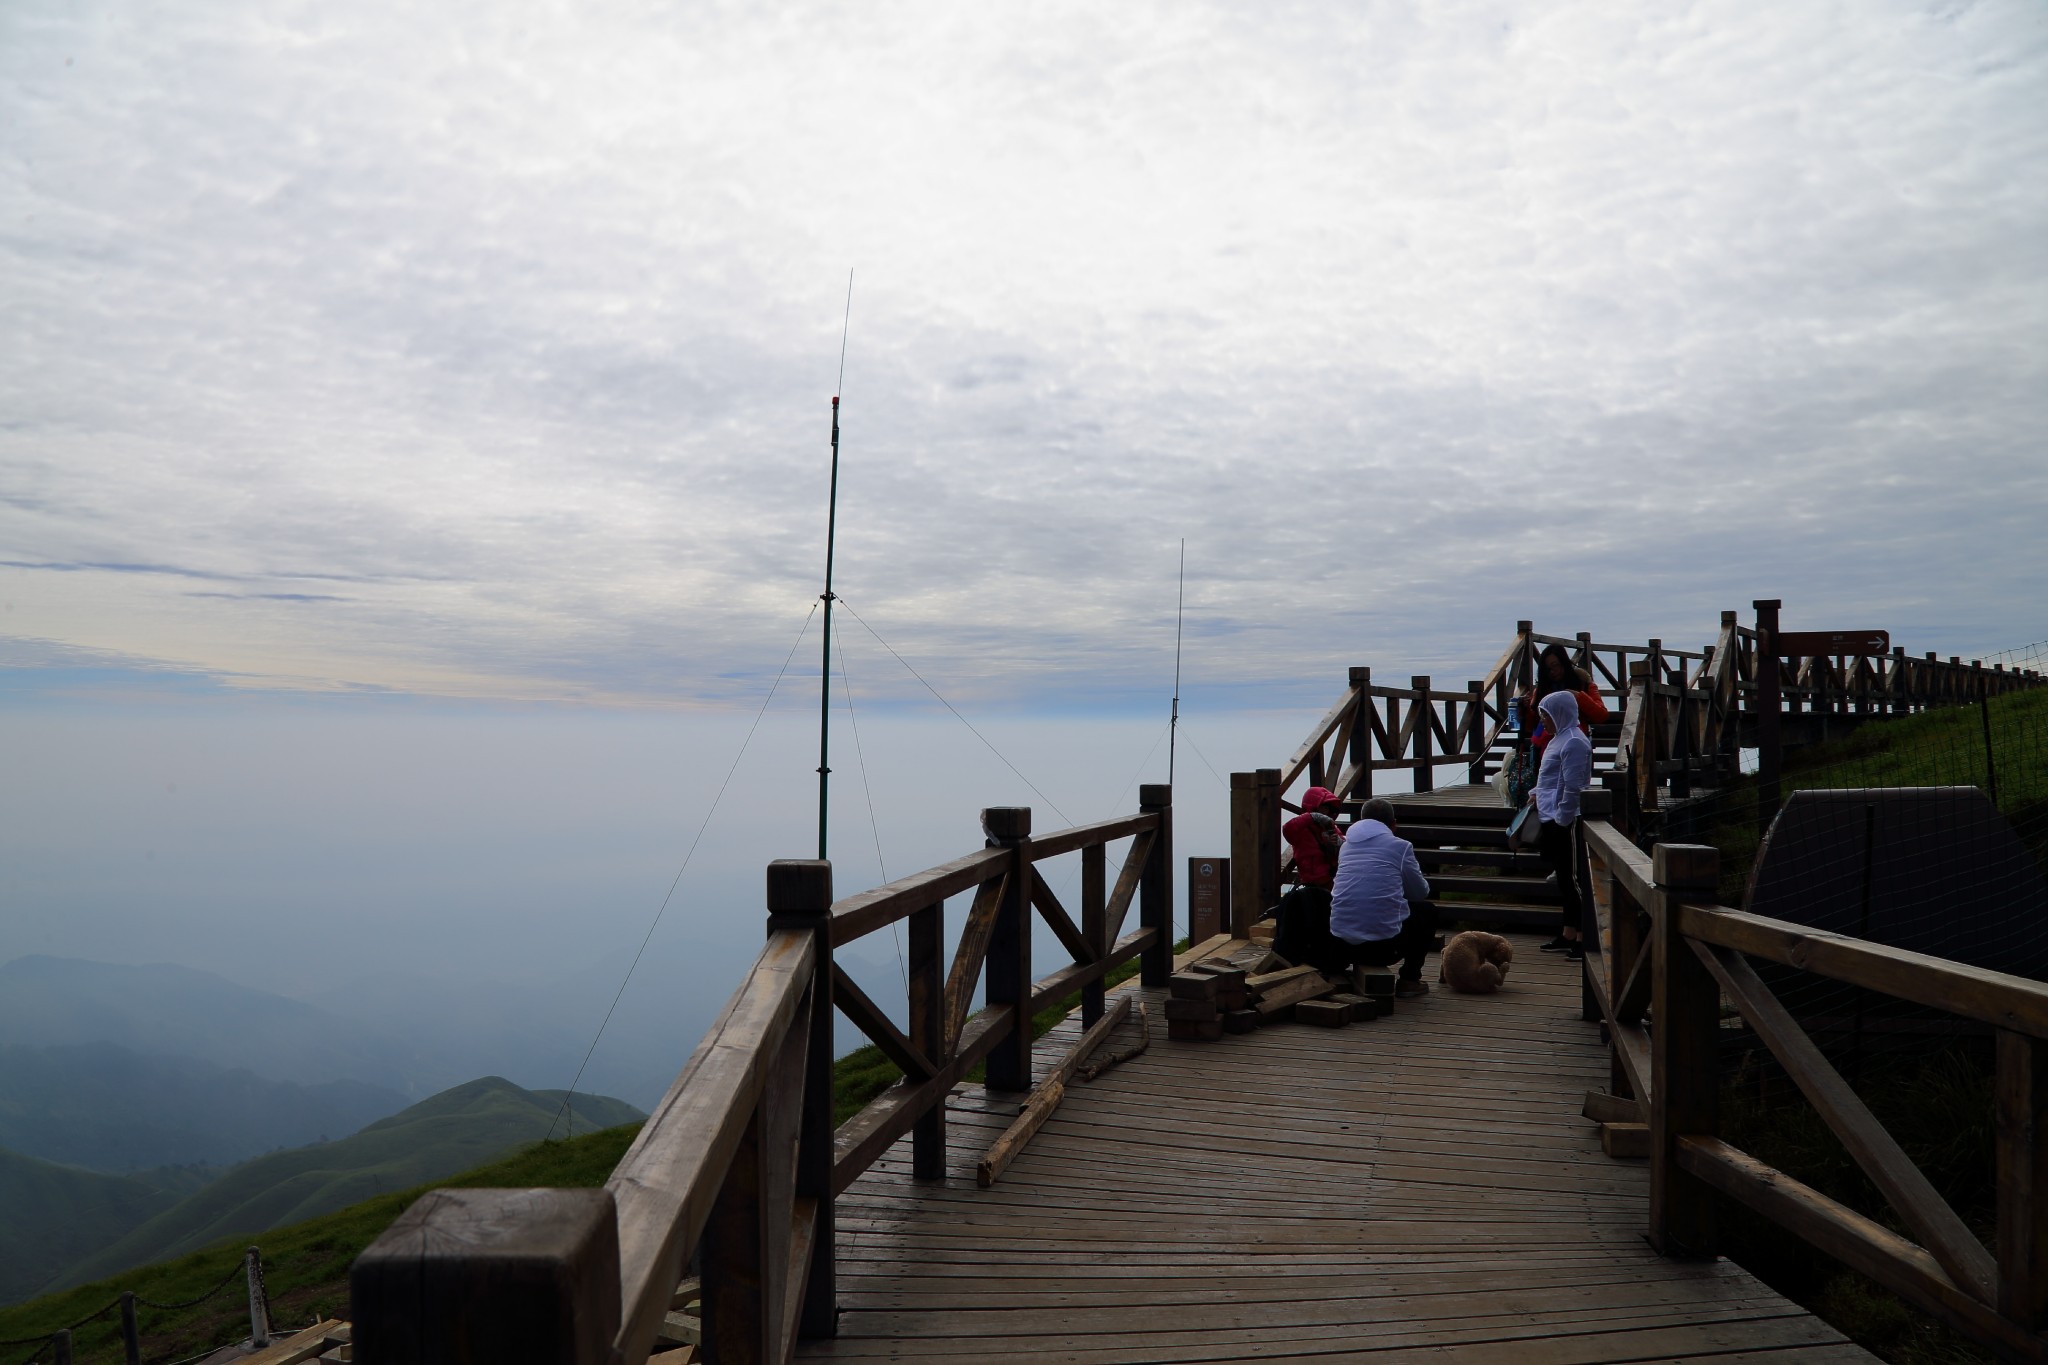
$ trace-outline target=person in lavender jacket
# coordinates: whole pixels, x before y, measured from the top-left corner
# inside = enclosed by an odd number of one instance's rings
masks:
[[[1578,883],[1575,832],[1580,813],[1580,794],[1591,784],[1591,742],[1580,728],[1577,698],[1569,691],[1559,690],[1544,696],[1539,705],[1554,737],[1544,751],[1535,786],[1529,794],[1540,821],[1538,850],[1554,874],[1564,904],[1560,934],[1541,947],[1545,951],[1563,951],[1570,960],[1582,960],[1583,946],[1579,940],[1584,905]]]

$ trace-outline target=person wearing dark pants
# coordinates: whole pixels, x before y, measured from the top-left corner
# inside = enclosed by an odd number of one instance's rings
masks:
[[[1376,798],[1365,803],[1359,817],[1350,828],[1341,847],[1331,895],[1330,931],[1337,960],[1350,967],[1383,966],[1399,962],[1396,997],[1413,998],[1426,994],[1429,988],[1422,978],[1423,961],[1434,946],[1437,914],[1428,897],[1431,891],[1410,843],[1400,838],[1392,803]]]
[[[1573,961],[1584,958],[1580,934],[1584,908],[1577,872],[1575,832],[1580,812],[1580,796],[1591,781],[1591,745],[1578,723],[1578,700],[1568,691],[1555,691],[1541,698],[1539,706],[1555,738],[1546,746],[1531,799],[1540,820],[1537,849],[1554,874],[1563,905],[1559,935],[1542,948],[1546,951],[1560,951]]]

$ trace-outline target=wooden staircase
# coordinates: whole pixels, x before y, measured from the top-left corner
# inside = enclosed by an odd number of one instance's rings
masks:
[[[1419,794],[1389,797],[1398,815],[1401,836],[1415,845],[1418,860],[1429,879],[1441,917],[1447,925],[1461,921],[1509,931],[1556,932],[1563,901],[1534,850],[1509,851],[1506,832],[1514,814],[1488,785],[1476,784]]]

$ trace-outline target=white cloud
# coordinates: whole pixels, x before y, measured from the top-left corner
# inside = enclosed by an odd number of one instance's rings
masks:
[[[962,689],[1072,703],[1156,682],[1170,641],[1174,542],[1189,537],[1191,656],[1215,683],[1326,691],[1344,662],[1482,664],[1514,620],[1698,642],[1724,607],[1782,595],[1792,623],[1888,625],[1909,648],[1963,649],[2040,638],[2048,401],[2048,20],[2036,6],[1509,6],[840,7],[226,4],[157,13],[30,1],[0,14],[0,309],[0,558],[18,564],[165,566],[182,574],[0,568],[10,632],[253,678],[496,695],[722,700],[778,665],[822,570],[824,435],[846,266],[856,265],[839,586],[891,638]]]

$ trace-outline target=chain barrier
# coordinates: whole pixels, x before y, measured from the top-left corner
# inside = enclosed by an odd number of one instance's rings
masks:
[[[121,1300],[117,1297],[98,1309],[66,1325],[39,1336],[14,1339],[0,1339],[0,1349],[33,1344],[37,1347],[32,1354],[19,1361],[15,1365],[35,1365],[55,1342],[61,1332],[74,1331],[120,1308]],[[213,1287],[199,1296],[182,1302],[162,1303],[135,1294],[135,1304],[160,1311],[180,1311],[200,1305],[220,1295],[245,1271],[245,1260],[239,1262]],[[267,1287],[263,1285],[259,1260],[259,1288],[263,1291],[266,1313],[269,1307]],[[216,1345],[193,1360],[199,1359],[221,1348]]]

